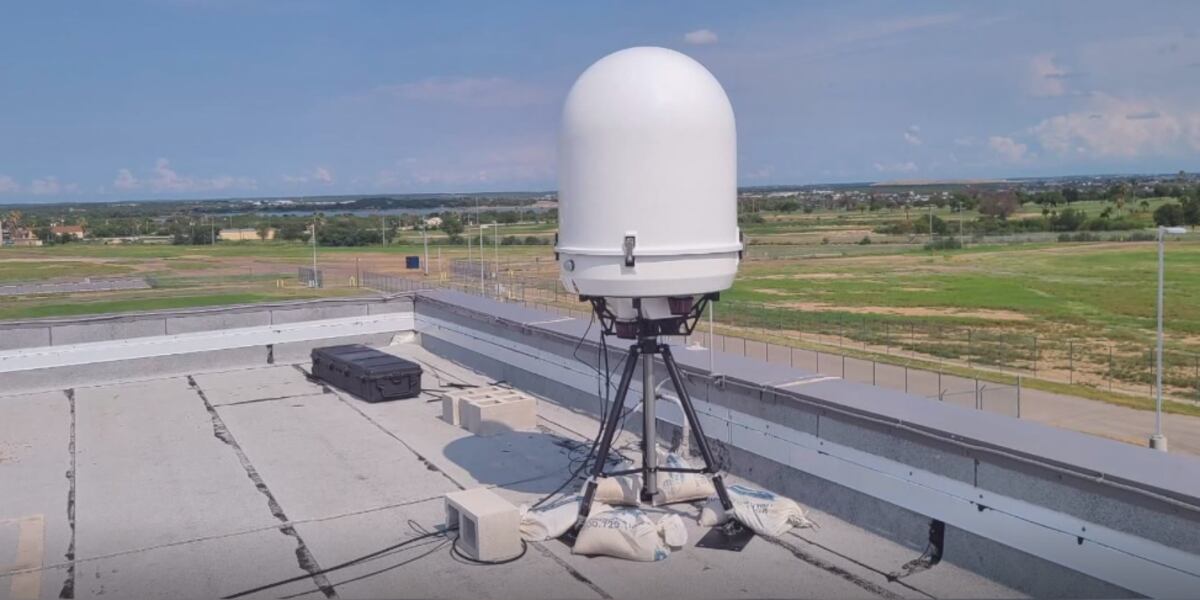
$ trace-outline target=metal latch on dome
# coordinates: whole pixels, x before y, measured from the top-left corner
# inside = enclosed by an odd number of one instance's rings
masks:
[[[627,235],[624,239],[623,247],[624,253],[624,263],[626,267],[631,267],[635,266],[635,258],[633,254],[633,251],[636,244],[636,236],[632,235]]]

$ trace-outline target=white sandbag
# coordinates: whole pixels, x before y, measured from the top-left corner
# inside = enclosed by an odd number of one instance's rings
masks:
[[[531,509],[526,505],[520,505],[520,523],[519,528],[522,539],[532,542],[555,539],[566,533],[574,524],[578,516],[579,506],[581,499],[578,495],[564,498],[535,509]],[[594,515],[612,508],[600,502],[593,502],[590,513]]]
[[[699,473],[658,472],[658,494],[655,498],[655,505],[702,500],[715,494],[715,489],[708,475]],[[666,453],[659,459],[659,466],[689,469],[696,468],[681,456],[674,453]]]
[[[687,532],[682,520],[676,515],[668,515],[656,523],[640,509],[623,507],[588,516],[577,538],[571,553],[582,555],[600,555],[645,562],[664,560],[669,556],[672,545],[679,547],[686,544]]]
[[[715,526],[725,523],[731,516],[757,534],[772,537],[779,537],[794,527],[811,527],[815,525],[805,514],[804,510],[794,501],[764,490],[759,490],[736,484],[727,487],[727,492],[733,505],[732,516],[726,513],[718,497],[711,497],[701,512],[698,522],[703,526]]]
[[[642,478],[640,474],[632,474],[613,477],[603,477],[598,480],[594,500],[612,505],[635,506],[639,504]],[[621,467],[623,469],[632,467]]]
[[[654,505],[661,505],[705,499],[715,493],[715,488],[707,475],[700,473],[684,473],[658,472],[657,477],[659,493],[655,496]],[[642,478],[640,474],[601,478],[597,483],[596,500],[613,505],[636,506],[640,504],[640,492],[642,485]],[[664,451],[660,449],[658,453],[658,465],[663,467],[678,468],[695,468],[686,459],[674,453]],[[626,459],[617,470],[627,470],[638,466]]]

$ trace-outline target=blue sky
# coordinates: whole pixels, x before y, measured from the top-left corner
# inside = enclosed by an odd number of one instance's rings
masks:
[[[575,77],[593,61],[624,46],[659,45],[682,50],[705,64],[725,86],[738,117],[740,181],[745,185],[904,179],[1005,177],[1084,173],[1200,171],[1200,2],[874,3],[730,2],[492,2],[468,3],[178,1],[145,2],[11,3],[0,4],[0,203],[351,193],[554,189],[555,132],[562,100]]]

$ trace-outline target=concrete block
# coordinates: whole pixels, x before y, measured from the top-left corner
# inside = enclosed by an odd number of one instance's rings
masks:
[[[458,527],[457,549],[465,555],[476,560],[491,561],[502,560],[516,556],[521,550],[521,540],[519,534],[519,515],[516,507],[489,489],[478,488],[445,494],[446,527]]]
[[[457,426],[462,425],[460,405],[463,400],[474,401],[480,401],[490,399],[504,399],[512,397],[520,397],[520,394],[510,389],[495,387],[455,390],[448,393],[443,397],[442,408],[443,412],[442,417],[446,422]]]
[[[507,395],[498,394],[479,398],[465,398],[459,405],[460,420],[463,427],[477,436],[491,436],[511,431],[528,430],[536,427],[536,401],[528,395],[514,392]]]

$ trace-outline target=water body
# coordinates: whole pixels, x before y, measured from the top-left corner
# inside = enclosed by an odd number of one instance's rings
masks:
[[[430,214],[448,212],[457,212],[461,214],[474,214],[476,210],[472,207],[433,207],[431,208],[396,208],[369,210],[370,209],[352,210],[324,209],[320,211],[327,215],[340,215],[349,214],[355,216],[365,217],[385,215],[393,215]],[[293,210],[249,211],[235,211],[210,213],[218,217],[254,214],[261,217],[274,216],[292,217],[299,216],[310,216],[315,212],[311,209],[297,209]],[[544,213],[551,209],[531,206],[498,206],[494,207],[481,207],[479,211],[531,211],[537,213]]]

